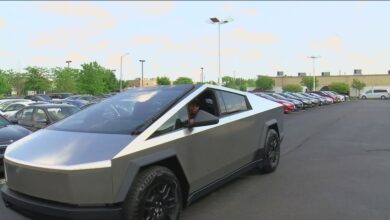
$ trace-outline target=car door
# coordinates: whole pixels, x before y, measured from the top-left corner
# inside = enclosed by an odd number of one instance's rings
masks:
[[[16,117],[17,123],[22,126],[30,130],[34,131],[34,128],[32,118],[33,113],[34,109],[34,107],[27,107],[23,109],[22,109],[20,113],[19,111]]]
[[[39,107],[36,107],[33,114],[33,127],[34,131],[44,128],[49,125],[49,119],[44,109]]]
[[[366,91],[364,95],[368,98],[373,98],[373,91],[371,90],[367,90],[369,91]]]
[[[232,99],[229,95],[236,96],[232,93],[229,93],[224,96],[216,90],[209,90],[197,97],[200,101],[200,109],[216,116],[220,118],[218,125],[206,130],[202,127],[196,127],[190,130],[186,139],[186,147],[182,153],[185,160],[183,160],[183,166],[186,171],[191,174],[191,189],[196,190],[227,176],[252,161],[254,157],[255,144],[248,144],[255,140],[242,133],[254,125],[254,121],[240,120],[235,122],[235,118],[243,112],[249,109],[245,105],[245,110],[240,108],[242,106],[232,106],[232,102],[227,102],[226,107],[223,99]],[[245,97],[239,96],[245,101]]]

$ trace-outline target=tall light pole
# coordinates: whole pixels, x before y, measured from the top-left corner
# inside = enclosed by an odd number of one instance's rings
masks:
[[[204,68],[202,66],[201,68],[201,83],[205,82],[204,81],[204,71],[203,73]]]
[[[120,92],[122,92],[122,69],[123,57],[127,56],[128,55],[130,54],[128,53],[124,53],[126,54],[121,55],[120,60]]]
[[[313,65],[313,88],[314,92],[316,90],[315,77],[315,59],[320,58],[320,56],[309,56],[308,58],[312,59]]]
[[[226,19],[222,20],[217,19],[219,18],[214,17],[210,18],[212,24],[218,24],[218,62],[219,67],[218,72],[219,72],[218,81],[218,85],[221,85],[221,58],[220,41],[220,28],[221,24],[225,24],[233,21],[233,19],[231,18]]]
[[[141,87],[143,87],[143,62],[144,64],[145,60],[139,60],[140,63],[141,61]]]
[[[70,68],[70,64],[72,61],[71,60],[67,60],[66,62],[68,66],[66,67]]]

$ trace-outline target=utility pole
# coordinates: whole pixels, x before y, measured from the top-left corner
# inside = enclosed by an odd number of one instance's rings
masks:
[[[122,77],[122,69],[123,57],[127,56],[128,55],[130,54],[128,53],[124,53],[126,54],[121,55],[120,60],[120,92],[122,92],[122,80],[123,82]]]
[[[316,89],[315,78],[315,59],[320,58],[320,56],[309,56],[308,58],[312,59],[313,63],[313,91],[317,90]]]
[[[143,77],[143,63],[146,61],[144,60],[139,60],[140,63],[141,61],[141,89],[143,86],[143,80],[144,82]]]
[[[201,83],[205,82],[204,81],[204,71],[203,73],[204,68],[202,66],[201,68]]]

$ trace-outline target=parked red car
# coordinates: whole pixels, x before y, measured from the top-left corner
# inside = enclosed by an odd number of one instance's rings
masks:
[[[285,100],[279,99],[277,99],[273,97],[263,93],[254,93],[259,96],[275,102],[282,104],[284,109],[284,113],[289,113],[295,111],[295,107],[294,103]]]

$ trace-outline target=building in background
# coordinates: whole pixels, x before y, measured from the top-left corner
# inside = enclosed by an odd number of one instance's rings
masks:
[[[323,74],[323,76],[316,76],[317,81],[318,79],[318,84],[316,84],[316,90],[319,90],[325,86],[327,86],[334,82],[340,82],[348,84],[350,87],[350,96],[357,96],[357,91],[353,88],[351,86],[353,79],[356,79],[366,84],[366,87],[359,92],[363,94],[366,90],[373,89],[390,89],[390,74],[361,75],[361,71],[356,74],[354,70],[354,75],[337,75]],[[301,76],[289,76],[283,75],[285,76],[280,76],[272,77],[275,81],[274,91],[281,92],[284,85],[291,84],[295,84],[299,85],[303,77]]]
[[[157,79],[155,78],[144,78],[143,81],[143,86],[146,87],[153,86],[157,86]],[[127,83],[127,87],[141,87],[141,83],[142,83],[140,78],[137,78],[133,80],[128,80]]]

